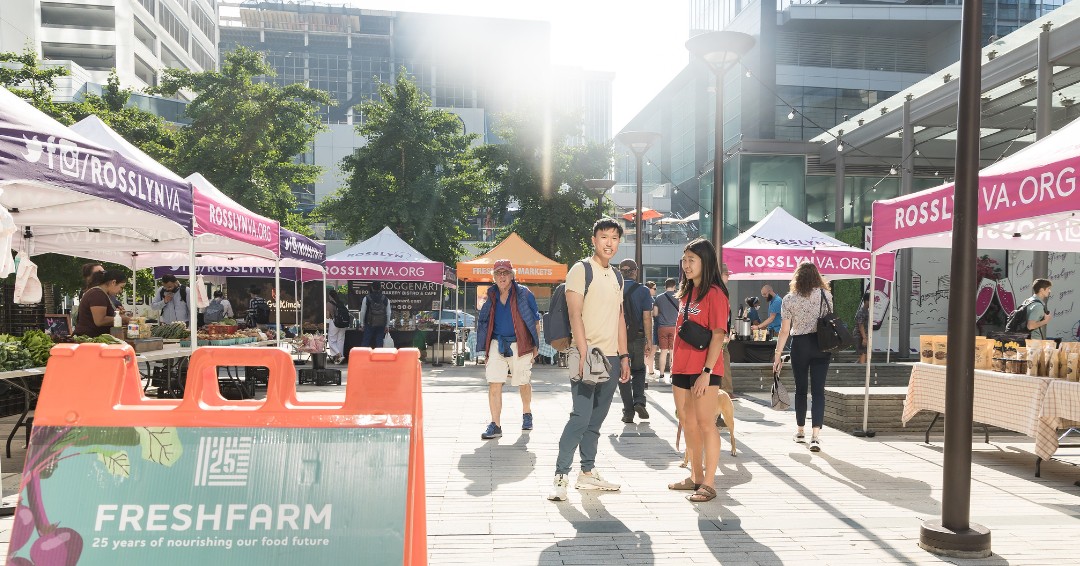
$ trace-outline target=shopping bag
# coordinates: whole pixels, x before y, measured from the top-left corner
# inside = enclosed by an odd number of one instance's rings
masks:
[[[783,411],[788,409],[792,404],[792,398],[780,380],[779,372],[774,372],[774,376],[771,394],[771,408],[774,410]]]

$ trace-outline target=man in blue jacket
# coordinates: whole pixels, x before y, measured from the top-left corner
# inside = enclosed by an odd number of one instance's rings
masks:
[[[523,407],[522,430],[532,430],[533,424],[531,409],[531,366],[539,344],[537,326],[540,316],[535,298],[529,289],[515,281],[512,263],[507,258],[495,261],[493,269],[494,286],[488,289],[487,298],[477,318],[477,351],[486,351],[486,376],[489,386],[489,404],[492,420],[480,437],[485,440],[501,437],[502,388],[510,374],[510,384],[518,387]]]

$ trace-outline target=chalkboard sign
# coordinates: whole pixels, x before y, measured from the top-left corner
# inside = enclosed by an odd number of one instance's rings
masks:
[[[45,324],[45,332],[51,336],[60,337],[67,337],[72,335],[71,319],[69,314],[47,314],[44,316]]]

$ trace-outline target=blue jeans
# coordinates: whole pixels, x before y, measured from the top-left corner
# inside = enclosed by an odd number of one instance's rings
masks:
[[[378,348],[382,347],[385,334],[386,334],[386,326],[379,327],[365,326],[363,330],[363,335],[361,341],[361,347],[365,347]]]
[[[805,415],[807,407],[807,392],[808,380],[812,401],[811,415],[813,428],[819,428],[823,426],[825,406],[825,384],[832,353],[820,351],[816,333],[793,336],[791,342],[791,363],[796,387],[794,400],[797,426],[801,427],[805,426]]]
[[[571,468],[575,450],[580,451],[580,467],[582,472],[591,472],[594,467],[601,427],[608,413],[621,371],[620,358],[609,355],[608,360],[612,368],[607,381],[594,385],[587,384],[582,381],[571,381],[571,390],[573,402],[573,409],[559,441],[559,451],[556,463],[556,474],[568,474]]]

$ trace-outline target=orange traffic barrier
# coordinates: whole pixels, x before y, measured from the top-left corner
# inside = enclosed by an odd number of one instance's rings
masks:
[[[327,562],[354,563],[362,550],[366,564],[395,563],[421,566],[427,562],[421,383],[418,350],[353,349],[345,395],[341,402],[297,400],[296,373],[291,357],[279,349],[199,348],[191,355],[183,400],[145,398],[133,350],[128,345],[59,345],[52,350],[38,403],[8,557],[8,564],[79,564],[152,563],[164,566],[196,563],[227,563],[244,563],[257,559],[263,565]],[[223,398],[218,385],[219,366],[265,366],[270,374],[266,399],[234,401]]]

